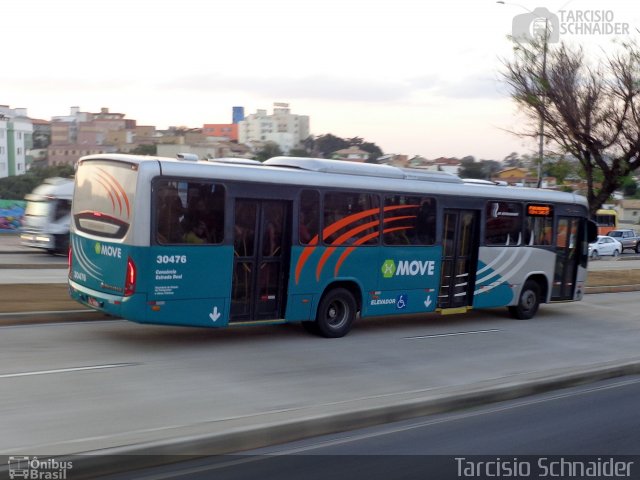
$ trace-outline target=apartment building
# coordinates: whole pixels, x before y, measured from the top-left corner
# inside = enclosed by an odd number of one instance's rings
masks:
[[[5,105],[0,105],[0,178],[11,176],[24,174],[28,168],[30,158],[26,152],[32,148],[33,125],[27,115],[27,110],[23,108],[12,109]]]
[[[249,144],[259,144],[270,141],[276,143],[284,153],[288,154],[291,149],[298,148],[309,135],[309,116],[292,114],[288,103],[273,103],[273,115],[268,115],[266,110],[259,109],[253,114],[248,115],[244,120],[238,123],[238,139],[240,143]]]
[[[107,108],[101,108],[99,113],[81,112],[79,107],[71,107],[70,115],[53,117],[51,124],[51,143],[48,149],[48,161],[49,165],[74,164],[80,156],[102,153],[110,153],[118,151],[128,152],[135,146],[136,120],[125,119],[125,114],[112,112]]]

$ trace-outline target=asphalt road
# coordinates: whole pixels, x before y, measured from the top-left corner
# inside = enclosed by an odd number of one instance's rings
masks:
[[[448,414],[428,416],[366,429],[324,436],[246,452],[239,456],[215,457],[134,472],[137,480],[182,479],[238,479],[274,478],[285,479],[312,478],[346,478],[353,480],[376,478],[394,479],[461,478],[465,469],[477,469],[480,461],[501,461],[500,466],[518,470],[516,477],[540,478],[553,473],[564,478],[572,477],[570,460],[582,462],[599,461],[605,465],[612,459],[620,464],[621,472],[630,474],[627,478],[640,478],[640,413],[636,405],[640,394],[640,377],[634,376],[597,383]],[[114,476],[110,480],[132,478],[131,473]],[[510,477],[508,469],[499,478]],[[488,472],[498,471],[495,464]],[[476,472],[486,472],[481,466]]]
[[[640,376],[631,376],[568,389],[453,413],[417,418],[387,425],[310,439],[242,453],[246,455],[291,455],[295,454],[332,455],[442,455],[465,456],[484,455],[488,456],[559,455],[636,455],[640,457],[640,411],[637,406],[640,395]]]
[[[196,438],[288,422],[294,426],[280,435],[289,438],[335,428],[334,417],[365,409],[385,410],[388,406],[439,398],[496,385],[515,385],[604,364],[637,361],[640,336],[640,299],[636,293],[588,295],[583,302],[545,305],[533,321],[512,321],[504,309],[450,317],[434,316],[358,321],[350,335],[334,341],[306,335],[299,326],[240,327],[223,330],[144,326],[122,321],[0,327],[0,387],[3,393],[0,408],[0,453],[11,455],[74,453],[175,438]],[[222,440],[215,450],[253,448],[281,438],[268,427],[268,433],[243,437],[234,444]],[[318,419],[310,431],[295,427],[296,420]]]

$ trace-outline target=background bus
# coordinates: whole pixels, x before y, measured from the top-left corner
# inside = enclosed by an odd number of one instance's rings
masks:
[[[69,246],[69,237],[71,213],[71,204],[73,196],[74,180],[69,178],[53,177],[47,179],[30,193],[25,196],[26,206],[20,236],[22,245],[46,250],[50,253],[56,253],[67,254]]]
[[[618,225],[618,217],[617,213],[614,209],[610,208],[603,208],[597,210],[595,219],[598,229],[598,235],[606,235],[612,230],[617,229]]]
[[[444,314],[465,312],[472,308],[507,307],[515,318],[532,318],[542,302],[581,300],[586,276],[588,241],[595,236],[595,225],[587,221],[587,200],[573,194],[535,189],[465,184],[456,176],[387,166],[305,158],[277,157],[260,164],[244,160],[186,161],[113,154],[84,157],[78,163],[73,210],[69,280],[71,297],[96,309],[142,323],[219,327],[229,325],[300,322],[309,330],[327,337],[345,336],[359,311],[361,317],[438,312]]]

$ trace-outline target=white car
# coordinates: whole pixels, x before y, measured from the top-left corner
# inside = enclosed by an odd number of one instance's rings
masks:
[[[589,258],[596,259],[602,256],[606,256],[610,255],[616,257],[620,255],[623,250],[622,244],[617,240],[611,237],[599,235],[596,241],[589,244]]]

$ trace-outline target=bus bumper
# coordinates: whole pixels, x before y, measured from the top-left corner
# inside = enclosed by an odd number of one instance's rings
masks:
[[[69,279],[69,292],[72,299],[84,305],[93,309],[116,317],[131,318],[134,313],[143,311],[146,304],[146,294],[136,294],[129,296],[119,296],[93,290],[85,287]],[[143,319],[138,320],[143,322]]]

